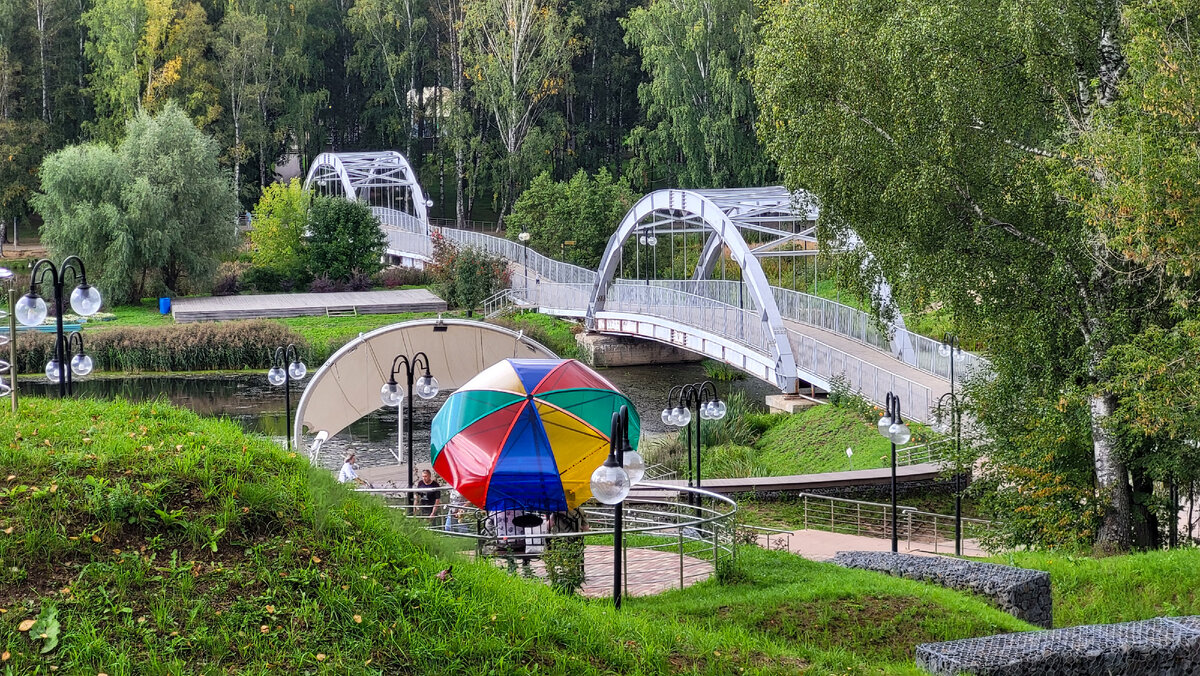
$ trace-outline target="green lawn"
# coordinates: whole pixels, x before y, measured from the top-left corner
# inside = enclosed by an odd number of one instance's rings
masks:
[[[1157,551],[1102,558],[1074,556],[1064,552],[1020,552],[993,558],[995,562],[1045,570],[1050,573],[1054,598],[1054,626],[1132,621],[1160,616],[1200,614],[1200,550],[1194,546],[1170,551]]]
[[[294,330],[302,336],[314,352],[313,362],[323,361],[344,344],[361,334],[396,323],[415,319],[436,317],[439,313],[427,312],[413,313],[383,314],[367,314],[350,317],[337,317],[315,316],[277,319],[273,320]],[[445,316],[461,316],[461,313],[449,313],[440,313]]]
[[[890,443],[878,433],[876,426],[866,421],[851,408],[831,405],[817,405],[790,415],[762,415],[743,410],[731,400],[730,414],[717,425],[731,434],[710,434],[707,428],[715,424],[706,422],[705,443],[701,468],[704,478],[763,476],[778,476],[887,467],[890,463]],[[648,451],[651,461],[675,466],[685,457],[681,444],[674,436],[650,445]],[[913,446],[932,436],[926,426],[910,423],[914,433]],[[846,455],[846,448],[852,448],[852,458]]]
[[[204,419],[166,404],[24,398],[16,422],[0,426],[0,609],[0,644],[7,674],[63,673],[332,674],[677,674],[917,674],[911,659],[914,643],[1030,628],[975,598],[914,582],[803,561],[788,554],[744,549],[726,584],[714,580],[655,598],[633,599],[617,614],[606,601],[560,596],[542,584],[509,576],[492,564],[469,562],[374,497],[351,493],[318,468],[260,438],[246,437],[232,422]],[[452,566],[448,580],[437,575]]]

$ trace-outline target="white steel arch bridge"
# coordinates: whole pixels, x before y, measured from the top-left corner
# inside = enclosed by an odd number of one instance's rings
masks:
[[[725,362],[779,387],[782,392],[797,392],[803,382],[828,391],[838,379],[881,406],[889,391],[901,396],[905,417],[927,422],[937,399],[949,389],[949,358],[939,353],[939,342],[907,331],[902,322],[881,328],[870,314],[834,301],[771,284],[761,262],[770,257],[795,261],[817,255],[816,208],[810,196],[778,187],[707,190],[660,189],[641,198],[618,224],[596,271],[549,258],[514,241],[483,233],[430,226],[427,209],[431,205],[409,164],[399,153],[323,153],[309,171],[305,187],[369,202],[387,237],[387,253],[402,264],[420,266],[431,260],[434,237],[441,236],[458,245],[478,248],[510,261],[511,283],[507,299],[549,314],[582,319],[589,331],[633,336],[678,346]],[[683,263],[678,279],[657,279],[658,265],[642,274],[641,263],[669,247],[673,274],[680,240]],[[977,356],[963,351],[956,358],[956,378],[983,364]],[[885,283],[874,291],[882,298],[891,299]],[[735,279],[726,278],[727,263],[734,266]],[[781,277],[784,267],[777,262],[772,266]],[[721,279],[713,279],[720,262]]]

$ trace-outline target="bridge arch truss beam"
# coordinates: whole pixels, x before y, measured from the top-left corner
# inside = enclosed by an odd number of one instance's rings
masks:
[[[327,194],[331,192],[339,194],[347,199],[363,201],[374,207],[388,208],[406,213],[425,229],[428,225],[428,210],[433,204],[421,186],[416,172],[403,154],[396,151],[327,153],[320,154],[311,165],[304,183],[305,189],[317,189]]]
[[[596,313],[604,311],[609,287],[613,281],[622,260],[625,242],[641,230],[657,226],[642,223],[648,220],[653,224],[675,220],[706,228],[728,248],[733,259],[743,271],[743,276],[765,332],[770,337],[768,349],[775,363],[776,384],[784,391],[795,392],[798,382],[797,364],[787,332],[767,278],[752,249],[740,232],[734,220],[769,191],[776,192],[783,188],[705,191],[668,189],[652,192],[633,205],[609,240],[600,264],[585,316],[585,325],[590,330],[596,330]]]

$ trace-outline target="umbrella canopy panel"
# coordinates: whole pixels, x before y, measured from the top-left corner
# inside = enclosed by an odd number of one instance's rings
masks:
[[[571,510],[591,497],[590,476],[605,459],[610,445],[609,433],[612,414],[627,405],[630,415],[629,443],[636,448],[641,430],[633,404],[609,381],[576,360],[507,359],[488,368],[452,395],[432,422],[431,453],[435,470],[472,503],[486,510],[523,509],[539,513]]]

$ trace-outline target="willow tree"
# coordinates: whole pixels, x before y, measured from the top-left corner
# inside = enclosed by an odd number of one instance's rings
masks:
[[[641,51],[642,66],[650,80],[639,86],[638,95],[646,114],[647,126],[634,128],[629,140],[638,153],[647,182],[654,179],[652,168],[660,168],[677,183],[689,187],[733,187],[762,185],[774,176],[755,137],[757,111],[749,81],[744,77],[757,37],[751,3],[723,0],[653,0],[645,7],[634,8],[623,22],[627,42]]]
[[[41,191],[32,202],[44,220],[42,238],[56,259],[72,254],[81,256],[108,300],[116,304],[139,301],[146,292],[164,290],[174,293],[205,288],[220,259],[230,253],[236,243],[234,223],[237,203],[226,171],[218,165],[219,145],[210,137],[200,132],[178,106],[170,102],[155,118],[141,112],[127,127],[127,134],[115,151],[105,144],[87,144],[68,147],[47,157],[41,170]]]
[[[544,108],[564,87],[575,47],[572,42],[570,22],[561,15],[553,0],[468,0],[463,3],[465,21],[460,37],[465,41],[462,54],[473,95],[494,119],[505,154],[505,174],[499,202],[501,222],[515,197],[519,157]]]
[[[853,227],[903,294],[932,293],[962,321],[981,326],[988,335],[998,381],[1006,386],[976,410],[998,455],[1031,442],[1059,461],[1074,452],[1049,433],[1032,441],[1020,435],[1048,411],[1081,410],[1090,443],[1085,452],[1096,482],[1082,501],[1099,506],[1095,540],[1100,547],[1121,549],[1131,544],[1133,506],[1127,462],[1131,453],[1112,432],[1110,421],[1117,404],[1101,366],[1111,348],[1160,318],[1166,302],[1146,280],[1147,268],[1108,244],[1112,222],[1086,214],[1077,193],[1080,176],[1090,186],[1103,186],[1109,178],[1082,141],[1095,132],[1118,98],[1128,68],[1118,0],[1009,2],[917,0],[913,2],[810,0],[770,3],[765,12],[753,79],[763,112],[760,134],[790,185],[812,190],[822,202],[822,236],[835,237]],[[1022,419],[1007,420],[996,412],[1009,411]]]

